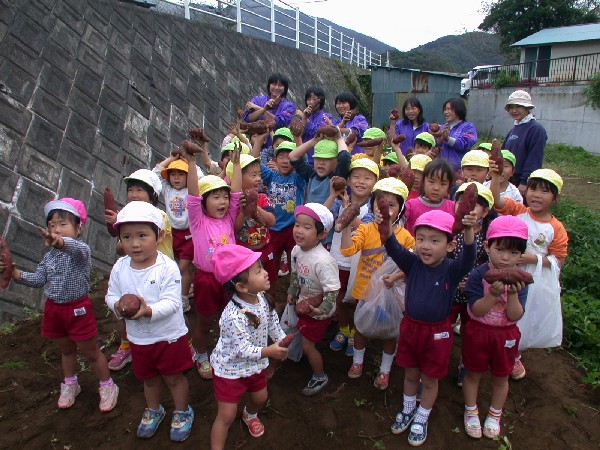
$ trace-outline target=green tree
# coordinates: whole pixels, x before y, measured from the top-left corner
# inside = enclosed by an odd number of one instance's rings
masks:
[[[495,2],[488,3],[484,8],[487,14],[483,21],[479,26],[479,30],[497,32],[501,38],[500,48],[506,53],[511,53],[510,45],[536,32],[549,27],[556,27],[597,22],[600,20],[599,9],[600,0],[500,0]]]

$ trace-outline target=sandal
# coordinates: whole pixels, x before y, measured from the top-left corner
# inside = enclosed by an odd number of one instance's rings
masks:
[[[376,377],[374,381],[374,387],[382,391],[386,389],[387,389],[389,382],[389,371],[388,373],[384,372],[379,372]]]
[[[468,436],[473,438],[478,439],[482,437],[482,430],[481,425],[478,414],[479,413],[469,412],[465,410],[464,415],[464,427],[466,432]]]
[[[493,439],[499,436],[501,428],[500,426],[500,422],[499,418],[495,418],[489,413],[484,423],[483,431],[483,435],[488,438]]]
[[[242,416],[243,421],[248,427],[251,437],[257,438],[263,435],[265,430],[264,425],[256,415],[249,417],[245,409]]]

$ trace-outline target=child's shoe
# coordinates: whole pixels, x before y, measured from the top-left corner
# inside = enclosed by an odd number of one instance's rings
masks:
[[[171,424],[170,439],[175,442],[181,442],[186,440],[190,435],[194,419],[194,411],[189,404],[187,411],[174,411]]]
[[[182,309],[185,314],[191,310],[191,307],[189,299],[187,296],[183,296],[181,297],[182,301]]]
[[[408,443],[412,446],[418,446],[422,445],[425,441],[427,437],[427,432],[428,422],[422,423],[413,422],[410,431],[408,438]]]
[[[391,432],[394,434],[400,434],[407,430],[416,416],[417,408],[416,405],[412,412],[407,414],[401,411],[397,414],[395,421],[391,427]]]
[[[345,352],[346,355],[352,357],[354,354],[354,337],[349,337],[347,341]]]
[[[108,412],[112,410],[116,406],[118,397],[119,389],[117,385],[113,382],[108,386],[100,386],[99,391],[100,399],[99,408],[101,412]]]
[[[493,439],[499,436],[501,430],[500,421],[500,417],[497,418],[490,414],[488,414],[484,423],[483,431],[483,435],[488,438]]]
[[[464,427],[467,435],[473,438],[479,439],[482,435],[482,430],[477,408],[473,411],[469,411],[465,409],[464,416]]]
[[[108,363],[109,369],[115,371],[120,370],[124,368],[126,364],[131,363],[132,359],[131,349],[124,350],[121,348],[119,348],[116,353],[111,355],[111,359]]]
[[[281,259],[280,266],[278,273],[278,276],[282,277],[288,275],[289,273],[289,269],[287,261],[287,256],[284,254]]]
[[[355,379],[361,377],[362,375],[364,365],[361,363],[353,363],[351,367],[348,372],[348,377],[352,379]]]
[[[306,396],[312,396],[318,394],[322,389],[326,387],[329,381],[327,375],[325,375],[324,378],[317,378],[314,376],[310,379],[306,387],[302,390],[302,394]]]
[[[196,366],[199,374],[202,379],[212,379],[213,376],[213,372],[212,367],[209,360],[205,360],[201,362],[196,361]]]
[[[511,373],[511,378],[515,380],[519,380],[525,377],[526,373],[526,371],[521,361],[518,357],[515,361],[512,372]]]
[[[81,392],[81,388],[79,384],[69,385],[61,383],[61,392],[57,404],[59,409],[65,409],[69,408],[74,404],[76,396]]]
[[[342,332],[338,332],[330,344],[330,349],[335,351],[339,351],[344,349],[346,346],[348,342],[348,337],[343,334]]]
[[[258,418],[256,414],[252,415],[248,414],[246,408],[244,408],[242,418],[244,422],[248,427],[251,436],[257,438],[263,435],[265,430],[264,425]]]
[[[152,437],[156,432],[160,424],[165,416],[165,410],[161,404],[159,410],[154,410],[149,408],[145,408],[142,419],[137,429],[137,437],[139,438],[146,439]]]
[[[387,389],[389,382],[389,371],[388,373],[384,372],[379,372],[376,377],[374,381],[374,387],[381,391]]]

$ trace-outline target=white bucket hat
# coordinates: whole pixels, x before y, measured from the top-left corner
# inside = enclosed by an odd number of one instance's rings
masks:
[[[522,106],[529,109],[535,108],[532,102],[530,94],[527,92],[522,90],[518,90],[511,93],[505,106],[505,110],[508,110],[509,105],[515,105]]]
[[[149,186],[153,189],[157,196],[159,196],[162,190],[162,184],[159,178],[155,173],[148,169],[138,169],[127,177],[123,178],[123,181],[126,183],[131,180],[137,180],[142,182]]]
[[[124,206],[122,210],[118,213],[116,222],[114,226],[117,230],[119,226],[125,223],[150,223],[156,225],[159,229],[163,230],[163,216],[160,210],[148,202],[138,201],[132,201]]]

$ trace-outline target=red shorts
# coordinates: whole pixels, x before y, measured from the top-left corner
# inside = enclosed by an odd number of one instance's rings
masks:
[[[350,270],[342,269],[338,269],[339,276],[340,286],[336,299],[336,303],[342,303],[343,299],[345,298],[348,287],[349,280],[350,274]]]
[[[196,270],[194,277],[194,304],[198,313],[205,316],[212,316],[223,310],[228,302],[227,296],[224,287],[216,279],[213,273]]]
[[[253,393],[258,392],[267,387],[267,377],[266,370],[262,370],[260,373],[251,375],[252,376],[233,379],[223,378],[213,374],[213,384],[215,399],[219,402],[238,403],[241,397],[247,392]]]
[[[475,372],[485,372],[489,369],[493,376],[500,377],[506,377],[511,374],[515,360],[518,354],[518,348],[521,334],[516,324],[503,327],[497,327],[484,324],[471,318],[466,325],[462,341],[462,354],[463,364],[467,370]]]
[[[272,246],[269,242],[265,247],[260,250],[262,254],[261,262],[263,266],[263,268],[267,271],[270,282],[273,289],[278,278],[279,260],[275,260],[274,254],[272,250]]]
[[[57,303],[50,299],[46,299],[44,310],[41,335],[46,338],[60,338],[67,337],[74,342],[87,340],[97,336],[98,333],[96,320],[91,301],[87,295],[74,301],[63,303]]]
[[[310,341],[316,343],[320,342],[323,338],[333,318],[329,318],[324,320],[317,320],[312,317],[305,315],[301,315],[298,320],[297,327],[301,335]]]
[[[173,242],[173,250],[175,259],[180,260],[186,260],[193,261],[194,251],[193,242],[191,237],[191,233],[189,229],[178,229],[172,228]]]
[[[293,230],[294,226],[292,225],[279,231],[270,230],[270,235],[271,239],[270,241],[275,257],[279,254],[279,258],[283,252],[291,253],[291,251],[295,245],[295,242],[293,236]]]
[[[453,343],[453,335],[451,326],[448,320],[430,323],[415,320],[405,315],[401,323],[399,340],[396,358],[396,365],[405,368],[419,368],[426,376],[436,379],[444,378],[447,374]]]
[[[454,303],[452,307],[451,312],[449,317],[449,321],[451,325],[455,325],[454,324],[459,316],[461,320],[460,325],[460,330],[461,336],[464,332],[466,323],[470,320],[470,316],[468,315],[467,308],[467,304],[462,304]]]
[[[137,345],[130,341],[130,346],[132,353],[132,362],[134,375],[141,380],[146,380],[161,376],[171,376],[179,374],[193,367],[192,355],[186,334],[173,342],[165,341],[161,341],[153,344],[145,345]]]

